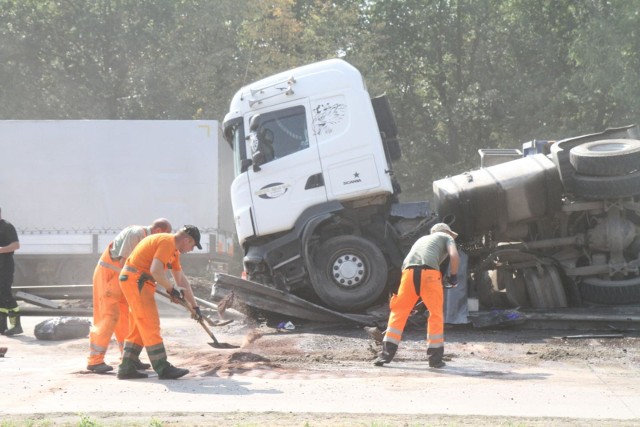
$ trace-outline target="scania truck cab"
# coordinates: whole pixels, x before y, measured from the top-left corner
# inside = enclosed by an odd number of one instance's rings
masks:
[[[281,289],[319,297],[324,304],[336,309],[355,311],[369,306],[383,295],[387,283],[389,264],[397,266],[402,254],[398,237],[403,232],[390,224],[391,211],[397,211],[394,222],[403,222],[403,209],[396,205],[397,187],[390,162],[399,156],[395,123],[385,96],[371,100],[360,72],[345,61],[335,59],[313,64],[269,77],[242,88],[232,99],[230,109],[224,120],[224,133],[234,152],[235,177],[230,190],[237,234],[244,251],[244,267],[250,279]],[[424,203],[408,205],[410,221],[415,222],[417,216],[429,216],[428,207]]]

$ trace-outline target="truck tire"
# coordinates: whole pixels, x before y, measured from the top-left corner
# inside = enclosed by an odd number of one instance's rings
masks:
[[[609,305],[632,304],[640,303],[640,277],[623,280],[607,280],[595,278],[585,278],[579,286],[580,292],[583,300],[595,303]]]
[[[547,265],[539,269],[535,267],[525,268],[523,272],[524,278],[526,284],[527,294],[533,308],[555,308],[568,306],[566,295],[560,276],[556,267]]]
[[[334,237],[326,241],[318,248],[315,258],[315,264],[318,269],[318,274],[313,275],[312,286],[319,298],[329,306],[337,310],[348,312],[357,311],[369,307],[378,300],[386,288],[387,276],[387,264],[384,256],[380,249],[372,242],[360,237],[347,235]]]
[[[578,174],[600,176],[612,176],[625,175],[638,170],[640,167],[640,141],[629,139],[612,139],[589,142],[579,145],[570,150],[570,161]]]
[[[624,197],[628,197],[640,194],[640,170],[630,174],[614,176],[592,176],[577,174],[573,175],[574,193],[578,196],[588,199],[611,199]]]
[[[561,140],[551,145],[550,151],[552,159],[558,169],[560,177],[565,189],[565,193],[574,193],[574,176],[576,171],[570,161],[570,150],[575,147],[589,142],[610,139],[614,139],[631,137],[633,139],[638,139],[637,126],[631,125],[623,127],[606,129],[605,131],[593,134]]]
[[[508,299],[514,307],[526,308],[530,308],[531,304],[528,297],[526,289],[526,284],[521,270],[512,271],[510,270],[505,271],[506,279],[506,294]]]

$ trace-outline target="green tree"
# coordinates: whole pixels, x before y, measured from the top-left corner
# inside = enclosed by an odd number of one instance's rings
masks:
[[[19,2],[0,0],[0,17],[1,53],[5,60],[0,68],[0,77],[4,83],[0,96],[3,100],[0,112],[4,118],[41,119],[85,118],[100,119],[162,119],[221,118],[235,87],[239,85],[239,64],[235,39],[241,17],[237,13],[244,1],[219,0],[215,4],[202,0],[85,0],[71,1],[25,0]]]
[[[565,118],[565,127],[574,129],[578,126],[583,126],[592,131],[600,131],[608,127],[636,123],[640,116],[640,31],[637,24],[640,3],[636,1],[595,2],[584,3],[575,13],[582,18],[582,26],[576,33],[569,50],[569,57],[573,65],[573,69],[567,89],[576,114]]]
[[[430,190],[430,183],[435,179],[478,167],[478,148],[507,147],[518,148],[523,142],[533,139],[554,139],[634,122],[638,109],[639,35],[635,25],[638,2],[550,0],[476,0],[386,0],[368,2],[367,14],[378,49],[374,51],[375,64],[384,64],[383,80],[388,83],[387,91],[396,110],[405,156],[397,169],[402,171],[400,180],[409,198],[423,198]]]
[[[386,65],[385,74],[390,83],[388,92],[396,109],[405,155],[399,168],[402,172],[401,183],[410,197],[424,198],[429,193],[431,180],[458,171],[473,159],[477,159],[477,149],[497,141],[492,113],[499,113],[503,101],[495,85],[503,78],[505,58],[504,51],[496,47],[506,36],[501,30],[498,2],[489,0],[471,2],[439,0],[388,0],[374,3],[370,11],[370,20],[379,47],[375,60]]]
[[[329,58],[342,57],[347,59],[360,57],[358,47],[366,36],[366,27],[361,14],[360,2],[346,0],[327,2],[320,0],[276,0],[269,2],[259,2],[250,10],[243,24],[240,39],[240,47],[249,59],[246,81],[252,81],[273,73]]]
[[[238,34],[241,28],[243,17],[239,12],[251,9],[247,0],[220,0],[213,2],[202,0],[183,0],[176,3],[174,23],[171,28],[159,35],[161,41],[154,54],[139,72],[140,81],[146,81],[146,106],[143,110],[147,118],[211,119],[222,120],[228,109],[229,103],[234,93],[242,86],[247,62],[244,52],[238,48]]]
[[[130,0],[70,1],[26,0],[18,2],[3,0],[0,4],[2,23],[3,52],[7,52],[8,59],[2,69],[2,77],[15,83],[8,93],[3,93],[5,118],[122,118],[126,116],[133,101],[140,97],[139,83],[132,78],[133,71],[157,48],[158,34],[171,25],[173,1]]]

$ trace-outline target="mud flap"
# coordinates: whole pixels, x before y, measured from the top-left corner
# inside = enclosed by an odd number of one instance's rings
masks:
[[[468,255],[459,249],[460,261],[458,269],[458,284],[456,288],[444,288],[444,320],[446,324],[465,324],[469,323],[468,318],[468,296],[467,291],[468,287],[467,283],[468,279],[467,271],[468,261]]]

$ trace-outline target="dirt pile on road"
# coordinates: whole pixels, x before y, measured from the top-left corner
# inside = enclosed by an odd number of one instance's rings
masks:
[[[368,367],[380,349],[379,334],[372,335],[370,330],[356,325],[329,325],[282,317],[256,320],[236,310],[236,306],[227,314],[235,323],[214,329],[214,333],[241,345],[241,350],[264,358],[269,362],[218,361],[218,372],[223,372],[226,366],[233,368],[245,362],[244,370],[251,363],[260,368],[311,369],[343,368],[365,362]],[[625,367],[637,365],[640,361],[640,331],[626,331],[618,338],[589,338],[588,333],[579,339],[570,339],[575,334],[584,334],[580,331],[527,329],[525,325],[493,329],[478,329],[470,325],[447,325],[445,329],[446,343],[446,357],[453,363],[460,358],[478,358],[491,362],[523,364],[529,366],[550,362],[607,364]],[[426,341],[424,319],[414,319],[408,323],[396,359],[398,361],[426,361]],[[195,294],[205,299],[210,296],[212,281],[202,278],[190,278]],[[284,321],[292,321],[295,330],[279,330],[276,325]]]

